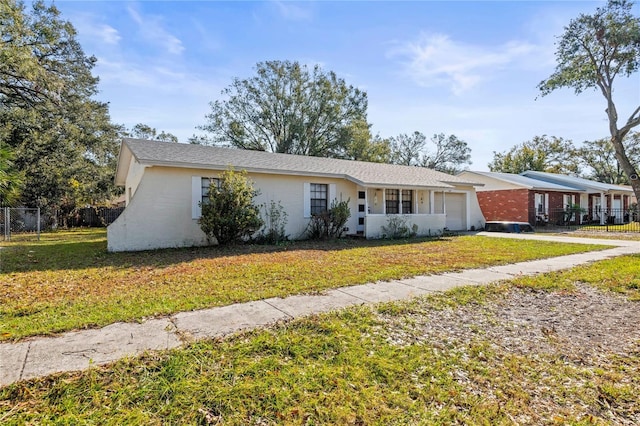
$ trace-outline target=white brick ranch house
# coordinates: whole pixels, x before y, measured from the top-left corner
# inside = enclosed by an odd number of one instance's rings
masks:
[[[387,225],[390,215],[402,215],[410,227],[416,223],[419,235],[440,234],[445,227],[452,230],[465,230],[482,227],[484,223],[474,188],[475,183],[465,179],[425,168],[235,149],[125,138],[120,149],[115,183],[125,188],[126,209],[107,229],[109,251],[127,251],[205,245],[207,240],[198,223],[201,202],[211,181],[230,168],[246,171],[255,188],[260,192],[254,203],[280,202],[288,214],[286,232],[292,239],[303,238],[313,212],[330,205],[332,200],[349,201],[351,216],[346,225],[349,234],[357,234],[370,238],[380,238],[382,226]]]

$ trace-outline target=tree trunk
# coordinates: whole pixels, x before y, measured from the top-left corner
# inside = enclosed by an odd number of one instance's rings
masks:
[[[640,179],[638,175],[638,172],[628,158],[625,151],[622,141],[623,137],[618,133],[612,136],[611,141],[614,147],[617,160],[619,164],[629,179],[631,185],[637,199],[640,200]]]

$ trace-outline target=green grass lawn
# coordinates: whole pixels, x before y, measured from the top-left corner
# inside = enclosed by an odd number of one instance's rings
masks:
[[[82,328],[103,326],[118,321],[131,321],[183,311],[295,294],[319,292],[327,289],[382,280],[389,280],[448,271],[549,257],[603,248],[595,245],[577,245],[468,236],[440,239],[397,241],[383,241],[342,240],[331,242],[298,242],[277,246],[259,246],[247,245],[151,251],[132,253],[107,253],[105,230],[84,230],[44,234],[40,242],[3,243],[0,252],[0,340],[9,340]]]
[[[597,357],[581,357],[541,351],[529,353],[505,349],[504,342],[486,330],[502,322],[488,310],[519,293],[532,296],[554,293],[559,298],[572,296],[576,282],[589,283],[635,300],[640,299],[640,256],[626,256],[562,272],[483,287],[464,287],[442,294],[395,303],[350,308],[334,313],[314,316],[226,338],[195,343],[188,347],[121,361],[81,373],[60,375],[13,384],[0,390],[0,423],[11,425],[34,424],[99,424],[112,425],[187,424],[262,425],[283,424],[300,425],[487,424],[543,424],[576,425],[635,424],[640,416],[640,341],[625,353],[599,348]],[[426,338],[420,328],[431,323],[424,318],[454,318],[465,311],[486,319],[487,329],[468,327],[463,315],[457,326],[467,329],[465,337],[443,328],[437,338]],[[544,342],[562,353],[565,344],[562,339],[551,336]],[[445,242],[416,243],[420,247],[431,244],[464,244],[465,239]]]

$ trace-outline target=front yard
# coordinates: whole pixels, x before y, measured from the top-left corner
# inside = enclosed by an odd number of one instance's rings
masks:
[[[97,327],[120,321],[131,321],[183,311],[274,297],[317,292],[336,287],[477,267],[549,257],[603,248],[595,245],[576,245],[467,236],[451,238],[402,241],[367,241],[343,240],[332,242],[299,242],[276,246],[238,246],[227,248],[214,247],[111,254],[106,252],[106,235],[103,229],[44,234],[41,242],[4,243],[0,253],[0,340],[13,340],[35,335],[54,333],[80,328]]]
[[[272,327],[225,338],[195,343],[184,349],[155,353],[74,374],[65,374],[14,384],[0,390],[0,423],[11,425],[34,424],[103,424],[108,425],[191,424],[214,425],[332,424],[357,425],[423,424],[640,425],[640,284],[640,256],[635,255],[599,262],[560,273],[519,279],[490,286],[458,288],[450,292],[398,303],[363,306],[278,324]],[[423,249],[464,247],[466,239],[417,243]],[[503,241],[471,240],[494,253]],[[363,250],[407,249],[405,245],[381,245]]]

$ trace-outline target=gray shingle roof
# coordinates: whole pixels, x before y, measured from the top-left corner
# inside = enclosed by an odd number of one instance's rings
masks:
[[[223,170],[230,166],[256,173],[269,173],[295,175],[320,176],[345,178],[359,184],[370,186],[376,185],[383,186],[451,188],[455,185],[473,185],[474,183],[462,178],[422,167],[405,166],[336,159],[264,152],[198,145],[133,139],[124,139],[122,150],[126,147],[141,165],[160,165],[178,167]],[[118,168],[129,166],[120,163]]]

